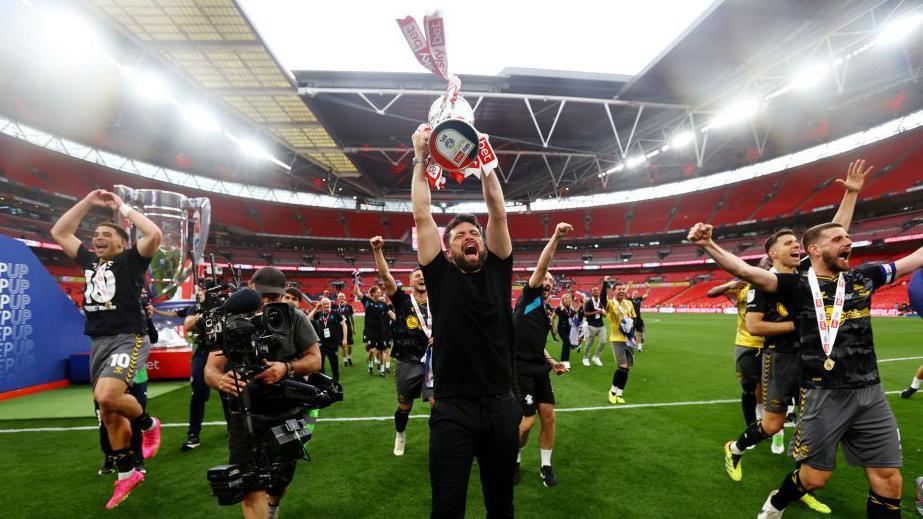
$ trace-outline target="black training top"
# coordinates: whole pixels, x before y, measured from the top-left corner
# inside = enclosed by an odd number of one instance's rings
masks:
[[[343,317],[337,312],[331,309],[331,312],[316,311],[313,318],[315,328],[317,332],[319,341],[321,345],[329,349],[339,347],[342,343],[343,337],[341,324]]]
[[[110,260],[103,261],[83,246],[78,249],[76,261],[84,268],[84,275],[86,283],[84,308],[86,315],[85,333],[90,336],[108,336],[122,334],[146,334],[146,316],[140,302],[141,293],[145,282],[145,272],[152,259],[142,257],[137,250],[137,245],[133,245]]]
[[[831,371],[824,370],[823,366],[826,356],[823,352],[811,293],[806,272],[798,274],[776,274],[779,283],[778,298],[794,317],[800,340],[799,348],[802,365],[802,379],[801,384],[803,388],[846,389],[860,388],[879,383],[879,378],[870,315],[872,293],[880,287],[894,281],[895,269],[893,263],[884,265],[866,264],[845,273],[845,297],[841,324],[833,348],[831,357],[835,364]],[[818,282],[823,298],[826,314],[829,319],[834,301],[837,278],[818,276]]]
[[[558,318],[557,329],[559,334],[563,335],[565,334],[569,334],[571,327],[571,321],[574,317],[576,312],[572,308],[560,306],[554,310],[554,311]]]
[[[632,303],[637,320],[642,318],[641,312],[641,308],[644,298],[645,297],[636,297],[634,298],[630,298],[630,302]]]
[[[416,313],[411,299],[413,296],[406,293],[401,289],[399,289],[390,297],[395,309],[396,319],[394,326],[394,345],[391,356],[403,361],[412,361],[419,362],[424,356],[429,340],[425,333],[419,317]],[[422,315],[423,325],[429,313],[428,302],[418,303]]]
[[[458,397],[490,396],[509,393],[512,387],[513,349],[514,343],[511,304],[513,255],[501,260],[489,250],[480,271],[466,274],[440,253],[428,264],[422,267],[433,312],[433,367],[436,399]]]
[[[513,312],[513,321],[514,327],[517,365],[538,365],[543,366],[547,364],[544,352],[547,339],[547,335],[551,328],[551,324],[543,304],[542,293],[542,287],[532,288],[528,284],[524,286]]]
[[[386,336],[386,329],[389,325],[386,313],[387,309],[387,303],[382,300],[378,301],[371,299],[368,295],[364,295],[361,300],[365,310],[365,322],[364,335],[370,340],[383,340]]]
[[[747,312],[763,313],[763,321],[778,323],[779,322],[790,322],[794,321],[793,317],[779,300],[778,294],[768,293],[755,288],[748,293]],[[764,347],[776,352],[785,353],[793,353],[798,351],[799,341],[799,335],[797,330],[792,332],[780,335],[766,336],[764,342]]]
[[[331,307],[338,313],[346,320],[347,326],[347,332],[350,337],[354,336],[353,335],[354,317],[354,308],[349,304],[347,303],[342,305],[335,304]]]
[[[590,316],[589,313],[595,310],[600,310],[605,311],[605,305],[603,302],[602,294],[595,304],[592,296],[587,297],[584,306],[584,312],[588,326],[601,327],[604,325],[603,320],[603,315],[602,313]]]

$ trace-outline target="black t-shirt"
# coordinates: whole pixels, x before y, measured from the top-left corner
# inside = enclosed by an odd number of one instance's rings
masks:
[[[802,388],[846,389],[860,388],[879,383],[879,378],[870,315],[872,293],[880,287],[894,281],[894,264],[881,265],[867,264],[845,273],[845,294],[842,321],[830,356],[835,363],[833,370],[827,371],[823,367],[826,356],[823,352],[807,272],[796,274],[776,274],[779,282],[778,294],[780,302],[788,309],[794,318],[799,336],[799,348],[802,365]],[[828,319],[834,302],[837,278],[817,277]]]
[[[558,318],[557,329],[559,334],[569,334],[571,327],[571,321],[574,317],[576,312],[572,308],[560,306],[553,311]]]
[[[386,312],[384,319],[384,339],[391,342],[393,333],[392,331],[395,323]],[[393,304],[389,302],[386,307],[386,311],[394,312],[395,309]]]
[[[542,287],[532,288],[527,284],[523,289],[513,312],[513,322],[514,326],[517,366],[548,366],[544,353],[548,333],[552,327],[543,303],[542,294]]]
[[[794,321],[793,317],[779,300],[778,294],[773,294],[754,288],[752,292],[753,297],[747,301],[747,312],[763,313],[763,321],[778,323]],[[799,335],[797,330],[792,332],[780,335],[765,336],[764,347],[768,348],[773,351],[785,353],[793,353],[798,351],[799,341]]]
[[[601,327],[604,325],[603,320],[603,314],[591,315],[588,313],[597,310],[605,310],[602,297],[594,304],[593,297],[588,297],[584,305],[584,313],[589,326],[597,327]]]
[[[342,343],[343,337],[341,323],[344,319],[339,313],[333,310],[329,312],[324,312],[319,310],[315,314],[313,319],[320,343],[323,347],[330,348],[338,348]]]
[[[333,310],[340,314],[346,322],[347,326],[347,332],[349,336],[353,336],[354,324],[354,310],[352,306],[348,304],[339,305],[337,304],[332,306]]]
[[[509,393],[512,389],[513,353],[514,338],[511,307],[513,254],[503,260],[488,250],[482,269],[473,273],[464,273],[442,254],[438,254],[429,264],[422,266],[433,314],[433,367],[436,398],[487,396]]]
[[[152,259],[140,256],[136,244],[108,261],[102,261],[82,245],[78,250],[76,261],[83,267],[86,280],[84,310],[86,314],[85,333],[90,336],[108,336],[122,334],[143,334],[147,331],[145,314],[140,302],[141,293],[145,282],[145,273]]]
[[[641,307],[644,299],[644,297],[636,297],[634,298],[629,298],[634,308],[635,315],[637,316],[636,319],[642,319],[641,311]]]
[[[394,345],[392,356],[403,361],[420,361],[424,356],[429,340],[425,333],[421,324],[421,316],[424,324],[429,312],[428,302],[418,303],[422,316],[417,315],[411,300],[412,296],[406,293],[402,289],[398,289],[390,298],[395,309],[396,319],[394,323]]]
[[[370,340],[383,340],[388,336],[386,330],[389,325],[388,316],[386,315],[387,309],[387,304],[384,300],[378,301],[374,300],[365,295],[360,299],[365,309],[365,321],[364,336]]]

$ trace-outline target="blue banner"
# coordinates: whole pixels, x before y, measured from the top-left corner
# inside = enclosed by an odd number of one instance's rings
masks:
[[[64,293],[55,279],[26,244],[4,235],[0,235],[0,393],[48,383],[68,378],[69,357],[73,353],[90,351],[89,338],[83,334],[84,318],[69,297]]]

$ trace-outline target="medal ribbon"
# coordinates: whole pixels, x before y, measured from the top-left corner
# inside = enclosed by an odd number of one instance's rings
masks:
[[[430,303],[427,299],[428,310],[426,318],[423,318],[423,314],[418,303],[417,302],[415,297],[411,294],[410,300],[411,298],[412,305],[422,329],[427,338],[430,338],[432,334],[432,308]]]
[[[826,319],[824,302],[815,270],[811,267],[808,271],[808,279],[813,301],[823,352],[829,360],[840,325],[845,299],[845,281],[842,271],[838,276],[836,291],[829,324]]]

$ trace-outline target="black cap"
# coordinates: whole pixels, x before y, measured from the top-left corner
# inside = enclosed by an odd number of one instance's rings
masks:
[[[274,267],[268,266],[258,269],[252,276],[250,281],[254,289],[261,294],[276,294],[281,295],[285,293],[286,276],[280,270]]]

